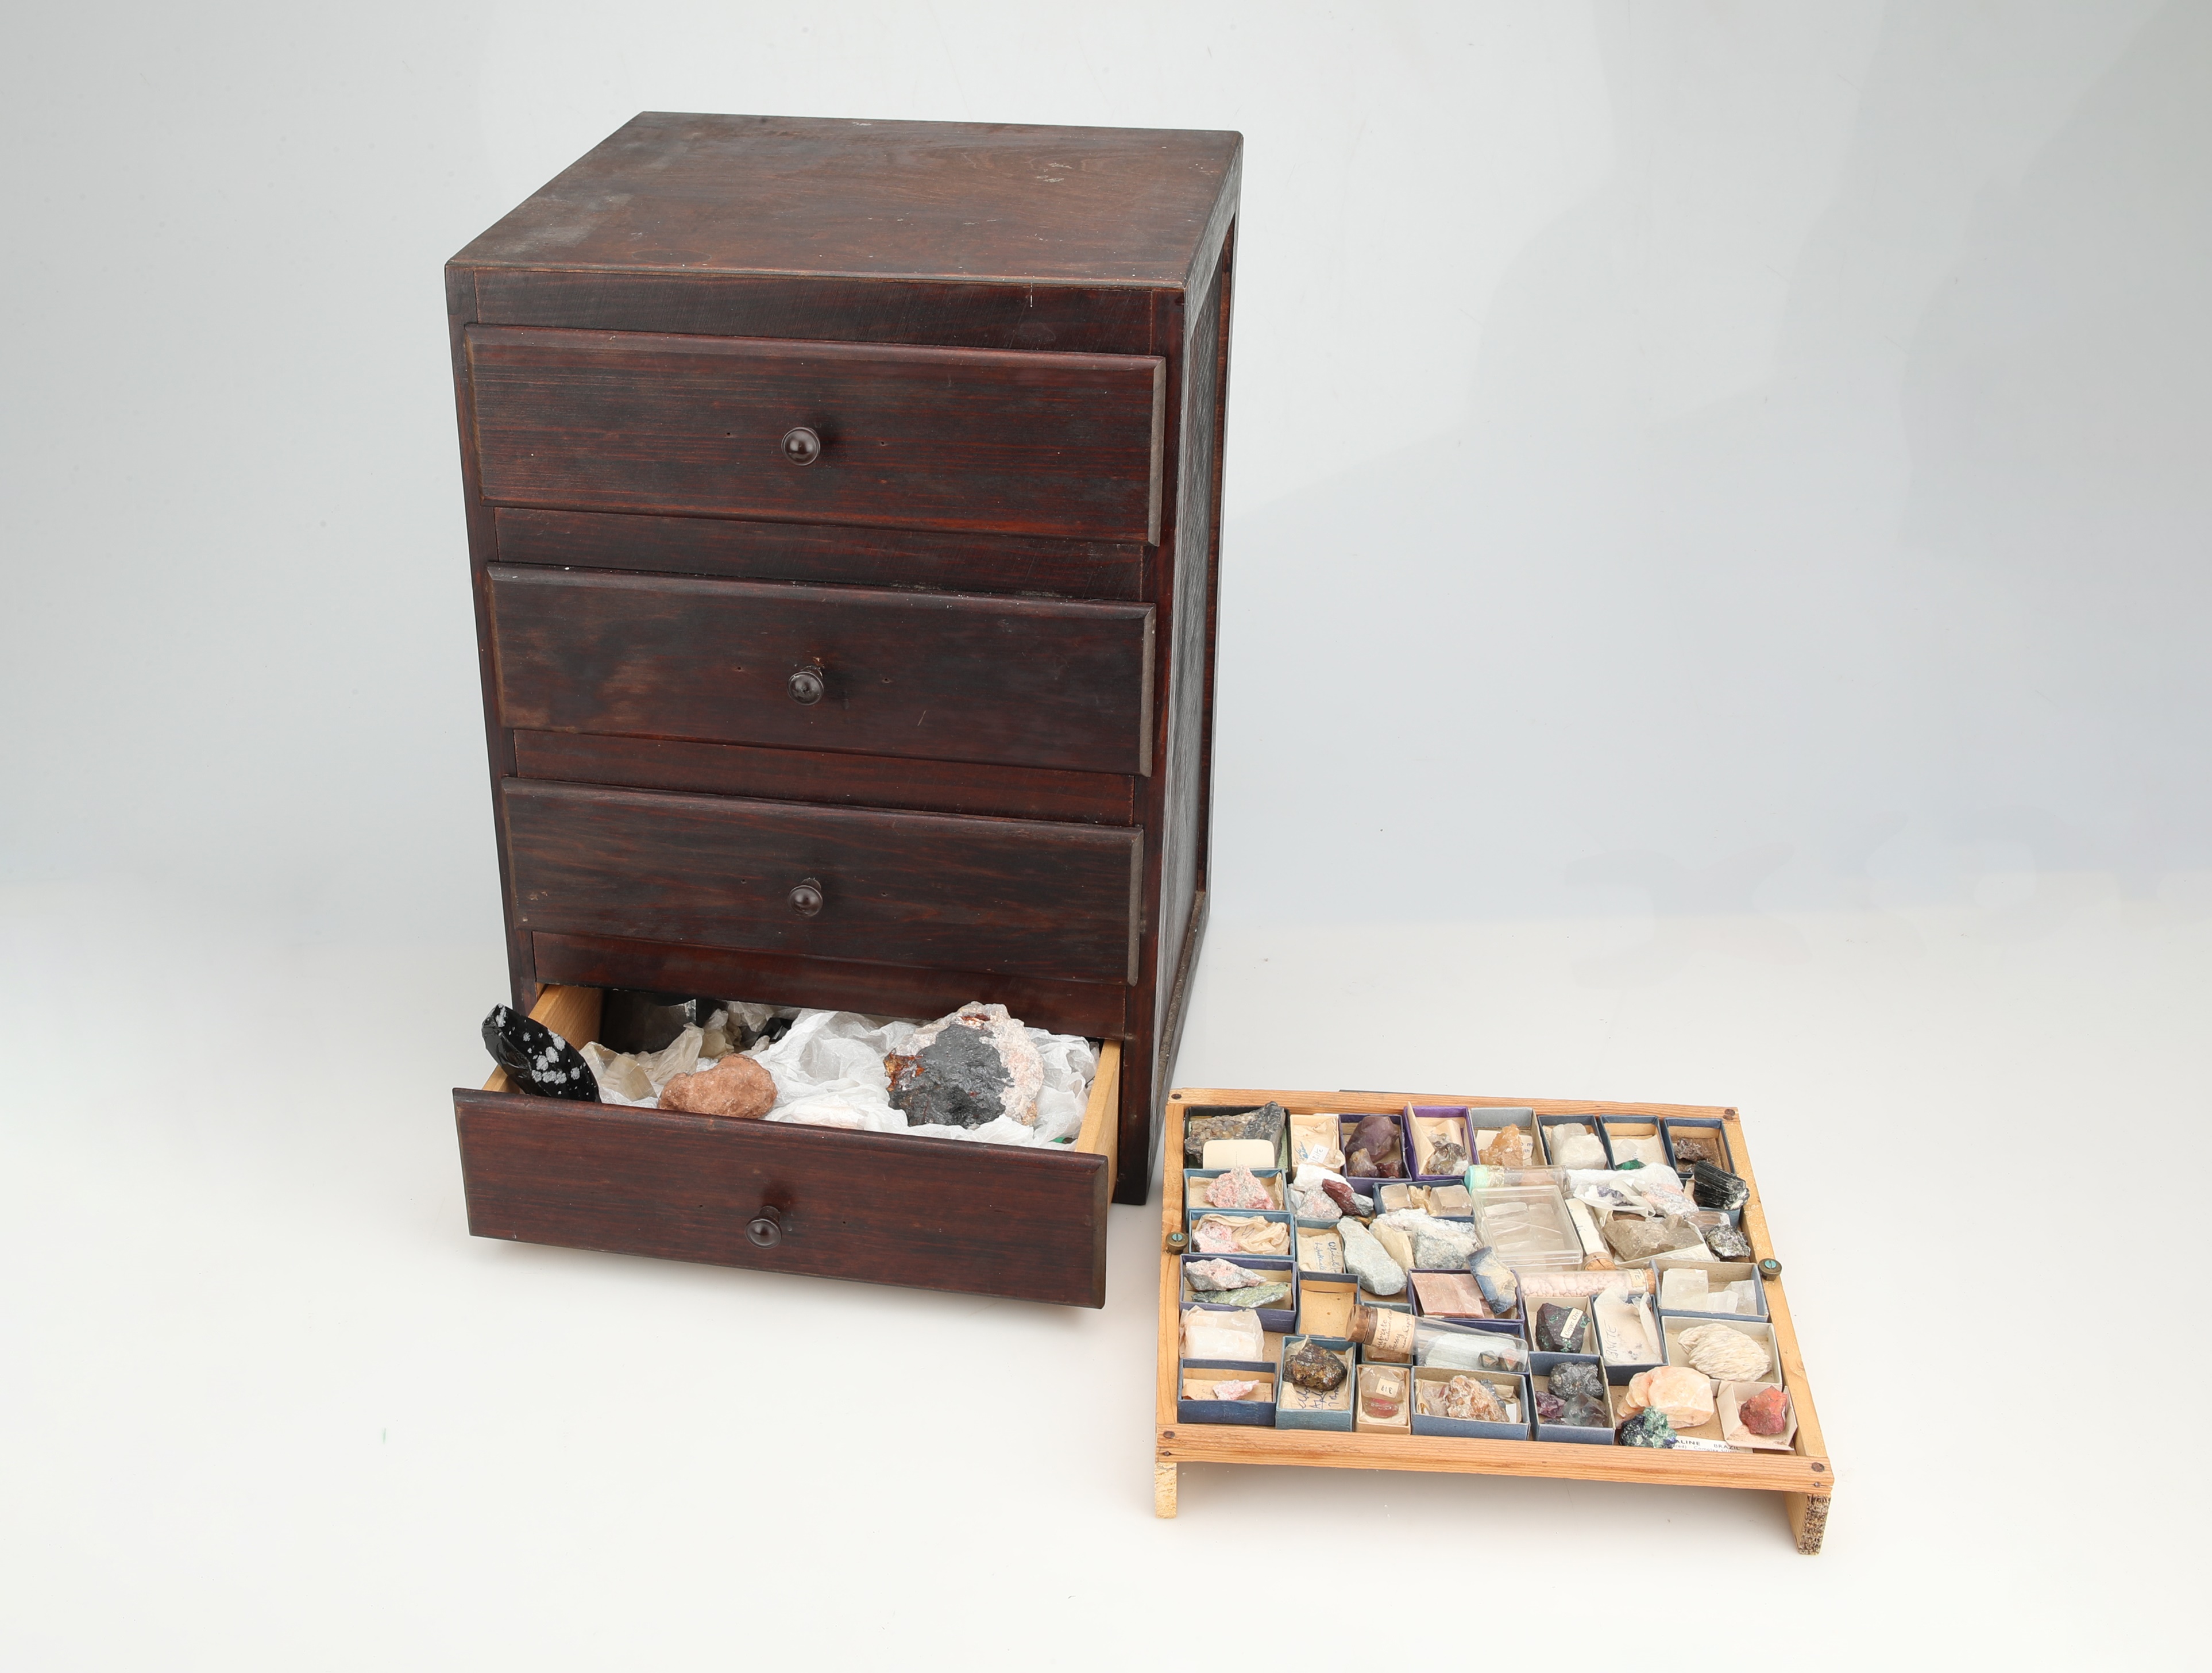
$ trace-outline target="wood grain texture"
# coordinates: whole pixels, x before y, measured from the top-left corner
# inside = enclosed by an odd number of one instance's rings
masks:
[[[1130,978],[1143,837],[1134,830],[612,790],[513,779],[501,787],[515,885],[514,921],[532,930],[676,944],[698,944],[895,964],[951,964],[990,971],[1097,981]],[[788,893],[806,878],[817,879],[825,903],[812,918],[794,912]]]
[[[456,1089],[454,1098],[471,1232],[476,1236],[880,1283],[1095,1306],[1103,1305],[1107,1165],[1103,1155],[714,1117]],[[766,1205],[783,1212],[787,1235],[774,1249],[754,1246],[744,1227]]]
[[[513,735],[517,772],[522,777],[678,792],[1122,826],[1134,823],[1133,779],[1127,776],[683,741],[519,731]]]
[[[1175,288],[1184,283],[1242,152],[1237,133],[642,113],[455,256],[463,265],[805,274]]]
[[[965,592],[1030,593],[1134,601],[1145,592],[1145,548],[1141,544],[1066,540],[686,517],[663,517],[501,508],[495,511],[500,558],[507,563],[616,570],[683,573],[741,579],[940,587]]]
[[[1156,357],[1028,353],[804,341],[474,326],[465,333],[483,496],[495,504],[606,512],[666,513],[1139,542],[1158,540],[1163,362]],[[794,426],[810,426],[823,438],[819,461],[802,468],[782,456],[780,439]]]
[[[534,964],[547,982],[690,993],[908,1018],[935,1018],[972,1001],[1001,1004],[1030,1025],[1097,1038],[1123,1037],[1129,1033],[1128,989],[1124,983],[1072,982],[952,969],[898,966],[785,954],[550,934],[534,936]]]
[[[512,1094],[502,1070],[478,1093],[454,1091],[471,1232],[480,1236],[1091,1306],[1103,1305],[1106,1205],[1121,1049],[1103,1042],[1079,1135],[1066,1150],[1004,1147],[622,1109]],[[574,1044],[596,1038],[602,995],[596,989],[547,987],[532,1015]],[[752,1245],[744,1227],[764,1204],[783,1212],[790,1238],[773,1251]],[[862,1183],[885,1196],[890,1211],[877,1214],[855,1191]],[[949,1210],[903,1201],[915,1189],[939,1194]]]
[[[1821,1447],[1808,1384],[1790,1332],[1781,1370],[1800,1420],[1795,1451],[1708,1453],[1630,1448],[1179,1424],[1175,1397],[1180,1324],[1179,1260],[1164,1248],[1160,1262],[1156,1374],[1156,1469],[1159,1463],[1227,1462],[1568,1478],[1770,1491],[1783,1495],[1802,1550],[1817,1551],[1833,1481],[1832,1467]],[[1170,1098],[1163,1138],[1171,1157],[1180,1155],[1186,1116],[1217,1108],[1254,1108],[1273,1098],[1291,1113],[1391,1113],[1410,1102],[1534,1108],[1539,1113],[1690,1115],[1726,1118],[1730,1147],[1758,1206],[1758,1189],[1735,1110],[1714,1107],[1526,1098],[1447,1093],[1314,1092],[1180,1087]],[[1182,1171],[1170,1165],[1164,1168],[1161,1238],[1181,1227],[1183,1211]],[[1778,1344],[1785,1340],[1788,1309],[1778,1280],[1765,1283]],[[1763,1209],[1756,1220],[1747,1208],[1743,1222],[1759,1259],[1769,1256]]]
[[[501,721],[511,728],[625,734],[1140,775],[1150,769],[1152,616],[1150,606],[498,566],[489,575]],[[795,670],[819,668],[827,690],[813,703],[794,702],[787,685]]]
[[[1138,288],[1013,282],[954,283],[904,278],[483,267],[473,269],[483,324],[768,338],[800,338],[925,345],[1139,355],[1154,354],[1151,290]]]

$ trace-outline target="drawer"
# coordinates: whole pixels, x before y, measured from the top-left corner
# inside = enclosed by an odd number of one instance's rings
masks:
[[[1144,838],[1140,830],[621,790],[509,778],[501,783],[517,930],[756,950],[829,958],[1104,982],[1135,981]],[[794,891],[809,879],[820,898],[811,916],[794,906]]]
[[[1127,774],[1151,770],[1153,612],[1150,606],[493,566],[489,570],[493,646],[501,725],[520,730],[642,736]]]
[[[634,511],[1144,542],[1158,541],[1165,362],[1156,356],[1079,355],[471,325],[464,339],[483,496],[495,505]],[[822,445],[811,464],[792,463],[782,441],[800,426],[813,430]]]
[[[512,1093],[502,1071],[479,1091],[456,1089],[453,1095],[470,1232],[484,1238],[1094,1307],[1104,1303],[1106,1209],[1113,1169],[1120,1046],[1106,1040],[1080,1133],[1070,1147],[1034,1149],[607,1106]],[[532,1013],[574,1043],[596,1037],[599,993],[589,988],[548,988]],[[767,1208],[777,1211],[774,1243],[761,1244],[749,1229]]]

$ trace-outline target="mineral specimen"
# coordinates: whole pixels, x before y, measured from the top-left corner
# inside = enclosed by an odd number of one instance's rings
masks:
[[[1681,1366],[1668,1366],[1636,1374],[1626,1387],[1622,1401],[1623,1409],[1632,1413],[1648,1407],[1660,1409],[1675,1429],[1695,1428],[1711,1421],[1715,1413],[1715,1391],[1711,1379],[1698,1372]]]
[[[1259,1273],[1241,1267],[1223,1258],[1187,1263],[1183,1269],[1185,1277],[1193,1291],[1222,1291],[1255,1287],[1273,1281]]]
[[[1287,1118],[1281,1104],[1272,1102],[1255,1110],[1231,1114],[1196,1117],[1187,1123],[1185,1136],[1186,1166],[1202,1166],[1205,1143],[1210,1140],[1228,1138],[1279,1141]]]
[[[1261,1386],[1256,1380],[1244,1379],[1225,1379],[1214,1383],[1211,1391],[1211,1397],[1217,1400],[1230,1401],[1244,1401],[1255,1398]]]
[[[1403,1178],[1405,1174],[1401,1130],[1396,1122],[1386,1116],[1370,1115],[1360,1120],[1346,1153],[1346,1174],[1356,1177]]]
[[[1673,1151],[1678,1171],[1698,1162],[1720,1165],[1724,1159],[1717,1137],[1676,1131],[1673,1135]]]
[[[1740,1229],[1723,1222],[1703,1229],[1704,1241],[1713,1254],[1725,1260],[1741,1261],[1752,1259],[1752,1244]]]
[[[971,1003],[915,1031],[902,1049],[884,1057],[890,1106],[903,1112],[913,1126],[943,1125],[974,1129],[1004,1116],[1024,1124],[1035,1124],[1037,1097],[1043,1086],[1043,1061],[1023,1025],[1003,1006]]]
[[[1485,1166],[1523,1170],[1534,1165],[1534,1140],[1528,1129],[1515,1126],[1497,1129],[1490,1144],[1480,1153]]]
[[[1547,1130],[1553,1165],[1562,1168],[1578,1170],[1603,1169],[1606,1164],[1606,1153],[1602,1141],[1585,1129],[1553,1127]]]
[[[1404,1226],[1389,1217],[1380,1217],[1370,1224],[1369,1230],[1392,1261],[1403,1268],[1410,1270],[1415,1266],[1411,1237]]]
[[[1394,1261],[1370,1232],[1356,1220],[1346,1218],[1337,1224],[1343,1241],[1346,1268],[1358,1278],[1369,1292],[1380,1297],[1399,1294],[1406,1287],[1406,1270]]]
[[[1698,1205],[1707,1209],[1727,1210],[1740,1208],[1747,1199],[1749,1188],[1746,1180],[1711,1163],[1700,1161],[1693,1165],[1691,1177],[1691,1194]]]
[[[1291,1285],[1282,1282],[1263,1283],[1255,1286],[1208,1293],[1202,1298],[1206,1305],[1253,1309],[1280,1306],[1291,1294]]]
[[[1599,1428],[1609,1427],[1610,1418],[1603,1402],[1595,1396],[1584,1395],[1568,1397],[1557,1421],[1564,1425]]]
[[[1564,1410],[1565,1402],[1555,1394],[1545,1391],[1538,1391],[1534,1397],[1536,1418],[1542,1422],[1550,1423],[1559,1421]]]
[[[1666,1160],[1663,1141],[1656,1135],[1627,1136],[1614,1129],[1611,1135],[1611,1146],[1616,1168],[1636,1166],[1664,1167]]]
[[[1766,1346],[1750,1335],[1727,1324],[1710,1323],[1682,1330],[1678,1340],[1691,1366],[1709,1377],[1729,1381],[1749,1381],[1764,1375],[1770,1366]]]
[[[1527,1369],[1526,1356],[1519,1340],[1486,1333],[1484,1341],[1475,1358],[1476,1368],[1505,1373],[1518,1374]]]
[[[1347,1372],[1343,1359],[1309,1338],[1285,1354],[1284,1371],[1294,1385],[1316,1392],[1328,1392],[1339,1388],[1345,1381]]]
[[[1430,1176],[1455,1175],[1463,1172],[1471,1162],[1467,1147],[1456,1139],[1443,1138],[1432,1143],[1424,1171]]]
[[[1330,1194],[1320,1187],[1305,1191],[1294,1186],[1291,1189],[1291,1205],[1297,1219],[1323,1223],[1333,1223],[1342,1217],[1344,1211]]]
[[[1565,1397],[1602,1398],[1605,1384],[1602,1371],[1597,1364],[1584,1360],[1556,1363],[1547,1377],[1553,1392]]]
[[[1703,1271],[1692,1267],[1666,1270],[1661,1280],[1660,1299],[1662,1306],[1672,1311],[1711,1311],[1708,1275]]]
[[[1581,1353],[1589,1334],[1589,1316],[1584,1309],[1547,1302],[1538,1307],[1535,1317],[1535,1341],[1538,1348],[1547,1352]]]
[[[1492,1385],[1478,1378],[1456,1374],[1439,1389],[1431,1384],[1429,1414],[1462,1421],[1508,1422],[1504,1409]]]
[[[1195,1252],[1211,1255],[1243,1254],[1281,1255],[1289,1252],[1289,1230],[1284,1223],[1253,1214],[1206,1214],[1192,1227],[1192,1244]]]
[[[676,1075],[663,1086],[659,1101],[660,1109],[749,1120],[767,1115],[775,1105],[777,1092],[772,1075],[757,1061],[741,1054],[731,1054],[707,1070]]]
[[[1677,1438],[1667,1417],[1657,1408],[1648,1408],[1638,1412],[1620,1426],[1618,1439],[1620,1445],[1650,1448],[1672,1448],[1677,1445]]]
[[[1771,1386],[1739,1405],[1738,1411],[1739,1420],[1743,1428],[1753,1433],[1765,1437],[1779,1436],[1788,1428],[1790,1415],[1787,1395],[1781,1386]]]
[[[1363,1378],[1361,1404],[1365,1416],[1376,1421],[1394,1421],[1404,1408],[1405,1378],[1403,1373],[1392,1371],[1383,1371]]]
[[[1408,1275],[1421,1313],[1443,1317],[1489,1317],[1490,1309],[1470,1275],[1462,1273],[1428,1272],[1418,1271]]]
[[[1469,1268],[1485,1299],[1498,1317],[1511,1317],[1519,1305],[1519,1287],[1516,1275],[1493,1249],[1479,1245],[1468,1261]]]
[[[503,1006],[494,1006],[483,1024],[482,1037],[493,1059],[507,1072],[514,1091],[577,1101],[598,1101],[599,1088],[592,1070],[576,1049],[547,1027]]]
[[[1182,1355],[1188,1360],[1258,1362],[1265,1358],[1265,1331],[1255,1314],[1218,1311],[1190,1305],[1182,1311]]]
[[[1275,1206],[1272,1193],[1249,1167],[1239,1167],[1224,1172],[1207,1183],[1206,1198],[1210,1206],[1230,1208],[1267,1208]]]
[[[1321,1189],[1342,1214],[1361,1213],[1361,1199],[1342,1178],[1323,1177]]]
[[[1605,1222],[1601,1229],[1607,1241],[1617,1256],[1625,1261],[1638,1261],[1676,1250],[1700,1248],[1703,1241],[1696,1230],[1678,1222],[1627,1215],[1617,1215]]]

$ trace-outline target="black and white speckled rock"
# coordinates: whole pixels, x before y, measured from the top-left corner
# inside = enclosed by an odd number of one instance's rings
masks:
[[[503,1006],[495,1006],[485,1019],[481,1031],[487,1049],[495,1062],[507,1072],[515,1091],[580,1101],[598,1101],[599,1092],[594,1074],[580,1053],[547,1027]]]

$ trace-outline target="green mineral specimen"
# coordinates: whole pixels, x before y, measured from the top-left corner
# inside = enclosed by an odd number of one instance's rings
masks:
[[[1671,1424],[1663,1413],[1655,1407],[1645,1408],[1623,1424],[1619,1432],[1620,1445],[1651,1448],[1672,1448],[1677,1445],[1677,1438]]]
[[[1288,1284],[1277,1283],[1248,1287],[1237,1289],[1210,1292],[1199,1298],[1206,1305],[1245,1309],[1279,1306],[1288,1298],[1291,1289]]]

